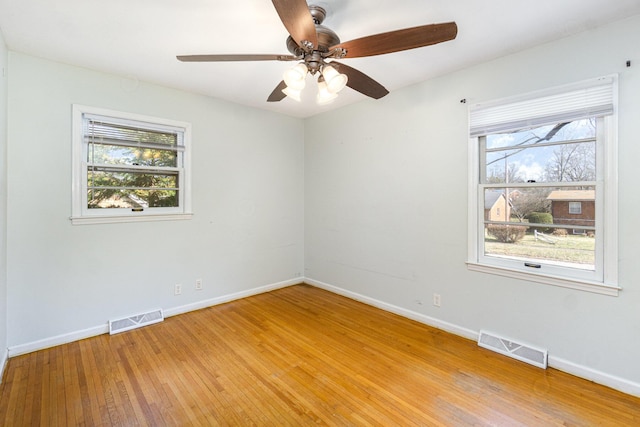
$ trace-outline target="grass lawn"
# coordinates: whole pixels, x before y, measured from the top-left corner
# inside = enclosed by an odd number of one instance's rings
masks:
[[[571,235],[563,237],[549,236],[556,243],[551,243],[536,239],[533,234],[526,234],[521,240],[515,243],[503,243],[499,242],[493,237],[488,234],[485,238],[485,251],[486,255],[492,255],[555,261],[564,263],[579,264],[583,266],[595,264],[595,238],[578,235]]]

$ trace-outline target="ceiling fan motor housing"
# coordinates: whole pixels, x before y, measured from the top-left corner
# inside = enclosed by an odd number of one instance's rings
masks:
[[[293,55],[302,57],[312,75],[319,71],[324,64],[324,58],[322,54],[329,52],[329,47],[334,46],[340,43],[340,39],[336,33],[329,28],[322,25],[322,23],[326,17],[326,12],[324,8],[316,5],[309,5],[309,11],[314,22],[317,34],[318,45],[311,51],[307,51],[297,44],[290,35],[286,41],[287,48]]]

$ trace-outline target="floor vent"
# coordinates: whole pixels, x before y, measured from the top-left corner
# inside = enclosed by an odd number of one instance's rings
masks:
[[[118,333],[163,321],[164,319],[162,310],[158,309],[153,311],[120,319],[109,321],[109,333],[114,334]]]
[[[545,369],[547,368],[547,350],[534,347],[529,345],[516,342],[486,331],[481,331],[478,340],[478,345],[482,347],[533,365]]]

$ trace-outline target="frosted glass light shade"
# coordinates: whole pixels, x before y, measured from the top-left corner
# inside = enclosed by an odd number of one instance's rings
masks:
[[[334,99],[337,98],[337,94],[329,91],[327,85],[325,81],[318,81],[318,92],[316,102],[321,105],[327,104],[333,102]]]
[[[303,63],[299,63],[294,67],[286,71],[283,76],[283,79],[288,87],[294,90],[301,91],[305,85],[305,81],[307,73],[307,66]]]
[[[329,65],[325,65],[322,70],[322,74],[326,82],[328,91],[332,93],[337,93],[345,87],[349,78],[345,74],[341,74],[333,67]]]
[[[296,101],[299,102],[301,101],[301,90],[297,90],[290,87],[286,87],[286,88],[281,91],[286,95],[286,96],[291,98]]]

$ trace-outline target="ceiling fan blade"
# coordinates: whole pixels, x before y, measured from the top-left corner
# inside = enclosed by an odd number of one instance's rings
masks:
[[[365,74],[356,69],[335,61],[329,63],[339,72],[348,76],[347,86],[365,95],[375,99],[379,99],[387,95],[389,92],[385,87]]]
[[[297,44],[302,47],[310,50],[308,43],[312,44],[311,48],[317,48],[318,44],[316,29],[307,4],[306,0],[272,0],[274,6],[280,18],[288,32]]]
[[[398,30],[369,36],[349,41],[330,47],[330,50],[337,49],[346,49],[346,57],[350,58],[363,57],[377,55],[412,49],[435,44],[455,39],[457,32],[457,26],[455,22],[432,24]]]
[[[185,62],[214,62],[237,61],[267,61],[271,60],[282,61],[292,61],[300,59],[300,58],[290,55],[279,55],[257,54],[231,54],[227,55],[223,54],[221,55],[217,54],[209,55],[206,54],[202,55],[181,55],[177,56],[177,60]]]
[[[286,94],[285,94],[281,91],[287,87],[286,82],[282,81],[279,84],[268,97],[267,102],[276,102],[280,101],[286,97]]]

